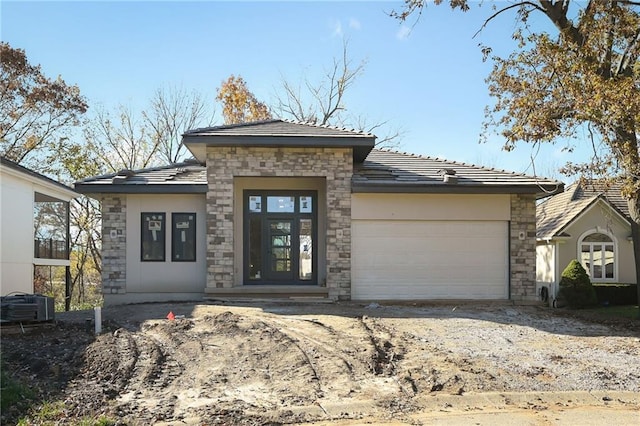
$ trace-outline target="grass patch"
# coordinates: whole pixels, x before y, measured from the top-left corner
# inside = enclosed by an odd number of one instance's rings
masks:
[[[27,386],[9,376],[4,361],[0,358],[0,412],[5,413],[11,409],[20,409],[23,407],[27,407],[30,405],[31,399],[35,397],[34,392]]]
[[[31,409],[29,415],[23,417],[18,421],[17,426],[24,426],[39,425],[48,426],[54,426],[59,424],[61,420],[67,419],[67,414],[65,410],[65,403],[62,401],[55,401],[53,402],[44,402],[39,406]],[[75,419],[74,424],[78,426],[114,426],[117,422],[103,415],[96,417],[90,415]]]
[[[639,319],[639,314],[638,305],[624,305],[620,306],[607,306],[583,310],[586,312],[592,312],[595,314],[601,315],[614,318],[633,319]]]

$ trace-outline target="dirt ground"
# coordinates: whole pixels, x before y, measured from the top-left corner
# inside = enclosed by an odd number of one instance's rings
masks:
[[[505,305],[390,305],[343,303],[308,303],[265,301],[130,305],[103,309],[104,333],[93,336],[92,311],[58,314],[56,323],[19,332],[2,329],[2,357],[11,375],[30,384],[44,401],[63,400],[65,409],[58,424],[72,424],[82,417],[103,415],[122,424],[192,425],[335,424],[576,424],[634,424],[640,417],[640,325],[638,321],[609,322],[542,307],[517,307]],[[10,424],[27,413],[11,411],[2,414],[2,424]],[[165,318],[170,311],[177,316],[175,320]]]

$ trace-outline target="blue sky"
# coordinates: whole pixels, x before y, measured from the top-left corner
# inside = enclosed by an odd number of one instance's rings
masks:
[[[502,141],[493,135],[486,144],[478,143],[484,117],[484,106],[491,102],[484,80],[490,70],[490,63],[483,63],[478,43],[482,42],[493,46],[497,51],[508,52],[513,46],[510,36],[513,25],[513,14],[494,21],[478,37],[472,38],[492,11],[486,6],[464,13],[451,11],[448,6],[429,6],[415,26],[403,24],[388,16],[389,11],[402,8],[402,1],[242,2],[97,1],[55,2],[11,1],[3,0],[0,4],[2,40],[25,50],[31,63],[40,64],[48,77],[60,75],[69,83],[78,85],[92,107],[102,105],[109,108],[121,103],[140,109],[159,87],[175,85],[200,92],[213,104],[216,88],[231,74],[242,75],[253,93],[264,102],[272,101],[282,76],[295,83],[305,76],[313,80],[331,65],[332,58],[341,54],[343,37],[349,40],[349,50],[354,61],[367,60],[365,71],[349,93],[345,103],[351,113],[364,116],[371,122],[388,120],[392,126],[406,131],[398,150],[532,174],[529,146],[523,145],[511,153],[501,152]],[[537,157],[536,172],[547,177],[568,159],[556,146],[548,146]]]

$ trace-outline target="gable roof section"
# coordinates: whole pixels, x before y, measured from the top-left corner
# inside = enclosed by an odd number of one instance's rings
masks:
[[[375,138],[373,134],[329,126],[323,126],[279,119],[203,128],[188,131],[183,134],[182,142],[202,164],[206,161],[206,146],[213,146],[281,147],[346,147],[353,148],[353,157],[355,162],[362,162],[375,145]]]
[[[546,240],[555,237],[567,236],[566,229],[570,224],[599,201],[603,202],[624,219],[629,221],[629,212],[627,204],[620,191],[621,186],[618,182],[608,186],[599,181],[588,181],[584,184],[576,183],[569,186],[566,191],[551,197],[538,205],[536,210],[537,224],[537,238]]]
[[[87,194],[108,193],[207,193],[207,185],[206,167],[195,160],[187,160],[187,161],[166,166],[144,169],[133,171],[125,170],[115,173],[93,177],[74,183],[75,189],[79,192]]]
[[[354,166],[354,174],[352,180],[352,192],[391,192],[424,193],[528,193],[543,196],[562,191],[563,186],[561,182],[519,174],[502,170],[492,169],[451,161],[386,150],[373,150],[362,164]]]
[[[64,184],[32,170],[2,156],[0,156],[0,162],[1,166],[13,171],[15,173],[19,174],[24,178],[38,183],[45,186],[52,186],[56,191],[60,191],[71,199],[80,195],[70,187]]]
[[[622,194],[622,183],[619,181],[609,182],[601,180],[588,180],[583,184],[578,186],[576,196],[581,197],[587,197],[595,195],[601,195],[626,218],[630,220],[629,208],[627,201]]]

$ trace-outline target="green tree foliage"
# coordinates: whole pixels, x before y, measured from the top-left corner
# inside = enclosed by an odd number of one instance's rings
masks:
[[[235,124],[254,121],[267,120],[273,118],[267,105],[259,101],[251,91],[247,87],[246,83],[242,77],[231,75],[227,80],[223,81],[217,91],[216,100],[222,104],[223,110],[224,124]]]
[[[558,298],[565,301],[567,305],[573,308],[584,308],[597,304],[597,298],[595,290],[586,271],[578,261],[574,259],[568,265],[562,273],[559,285],[559,291]]]
[[[487,128],[496,128],[505,138],[504,149],[511,150],[519,143],[555,143],[564,138],[575,138],[584,133],[589,134],[590,160],[582,163],[569,162],[560,170],[567,175],[578,174],[594,177],[602,176],[615,177],[623,182],[623,193],[629,204],[637,280],[640,284],[640,127],[640,1],[624,0],[592,0],[588,1],[552,0],[506,2],[495,1],[491,12],[483,26],[502,13],[514,13],[515,23],[513,37],[519,44],[518,49],[506,57],[494,56],[489,46],[482,46],[484,54],[493,61],[494,67],[487,79],[490,94],[496,102],[487,109]],[[425,13],[428,0],[405,0],[404,9],[391,15],[403,20]],[[435,0],[432,4],[448,3],[452,8],[466,11],[475,3],[467,0]],[[540,18],[554,25],[556,32],[551,34],[541,27],[536,30]],[[565,149],[572,151],[575,147],[568,144]]]
[[[60,147],[71,145],[68,136],[72,128],[78,125],[81,117],[87,110],[87,104],[78,87],[67,85],[61,77],[53,80],[43,74],[40,67],[29,63],[25,51],[21,49],[12,48],[8,43],[0,42],[0,153],[7,158],[41,172],[53,172],[58,158],[57,152]]]

